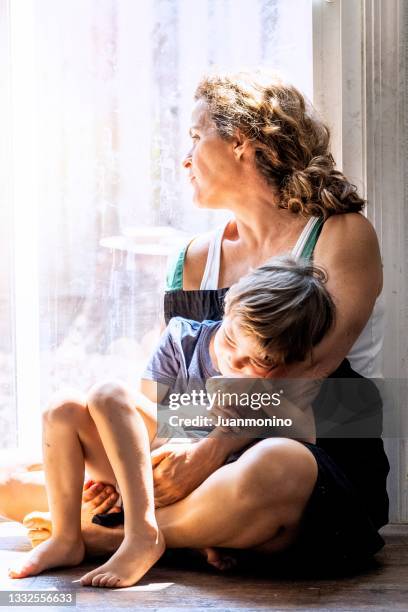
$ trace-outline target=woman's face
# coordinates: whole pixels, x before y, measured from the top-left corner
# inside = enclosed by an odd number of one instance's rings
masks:
[[[222,375],[228,377],[245,376],[259,378],[266,378],[274,367],[274,362],[270,359],[264,359],[259,348],[253,338],[242,331],[238,317],[233,317],[225,316],[221,325],[214,336],[214,350],[217,360],[218,368]]]
[[[197,205],[210,208],[223,208],[229,201],[232,195],[239,187],[239,165],[237,157],[234,153],[235,141],[226,141],[219,136],[214,122],[210,119],[206,102],[202,100],[197,100],[192,115],[192,123],[190,129],[190,135],[193,145],[183,161],[183,165],[189,172],[189,178],[192,184],[194,192],[194,200]]]

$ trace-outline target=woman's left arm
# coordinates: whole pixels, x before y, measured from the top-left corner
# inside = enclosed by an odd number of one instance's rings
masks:
[[[323,267],[328,274],[327,288],[333,298],[336,309],[336,319],[334,327],[313,351],[313,363],[305,362],[291,366],[285,372],[285,376],[296,377],[309,377],[324,378],[334,371],[346,356],[361,333],[371,314],[376,300],[382,289],[382,264],[377,235],[372,225],[363,215],[356,213],[331,216],[325,223],[314,252],[314,263]]]

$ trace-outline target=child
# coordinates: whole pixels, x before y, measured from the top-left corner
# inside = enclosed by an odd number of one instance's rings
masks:
[[[51,567],[80,564],[86,549],[81,536],[80,511],[85,464],[92,479],[118,484],[122,497],[125,516],[124,529],[125,537],[120,547],[106,563],[81,578],[82,585],[124,587],[136,583],[161,556],[165,548],[165,541],[156,521],[150,449],[158,444],[154,429],[143,417],[143,408],[133,404],[126,396],[109,398],[106,383],[104,394],[98,398],[90,392],[85,412],[74,405],[63,410],[48,411],[44,417],[44,458],[49,504],[52,520],[52,536],[28,554],[19,567],[10,571],[10,577],[19,578],[37,574]],[[146,370],[145,378],[164,384],[158,402],[169,393],[187,388],[190,379],[205,380],[215,375],[269,378],[277,366],[305,359],[328,331],[334,321],[334,305],[324,285],[325,273],[306,262],[299,263],[289,257],[272,260],[244,277],[229,290],[225,303],[225,315],[222,322],[195,322],[177,318],[170,322]]]

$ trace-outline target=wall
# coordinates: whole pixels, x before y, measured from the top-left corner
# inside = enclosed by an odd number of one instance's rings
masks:
[[[334,154],[339,166],[358,187],[367,199],[367,215],[376,228],[381,247],[384,269],[384,290],[386,302],[386,315],[383,357],[383,370],[387,383],[386,403],[393,397],[400,411],[400,437],[384,439],[391,466],[389,484],[391,522],[408,522],[408,441],[405,437],[408,429],[407,391],[408,365],[408,148],[408,5],[405,0],[314,0],[315,47],[314,52],[315,76],[314,88],[316,103],[332,128]]]

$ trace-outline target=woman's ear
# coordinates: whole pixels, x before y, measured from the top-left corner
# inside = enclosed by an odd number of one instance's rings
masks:
[[[235,157],[237,161],[242,161],[243,157],[249,152],[250,148],[250,142],[248,138],[243,135],[241,131],[237,131],[234,136],[233,141],[233,152]]]

